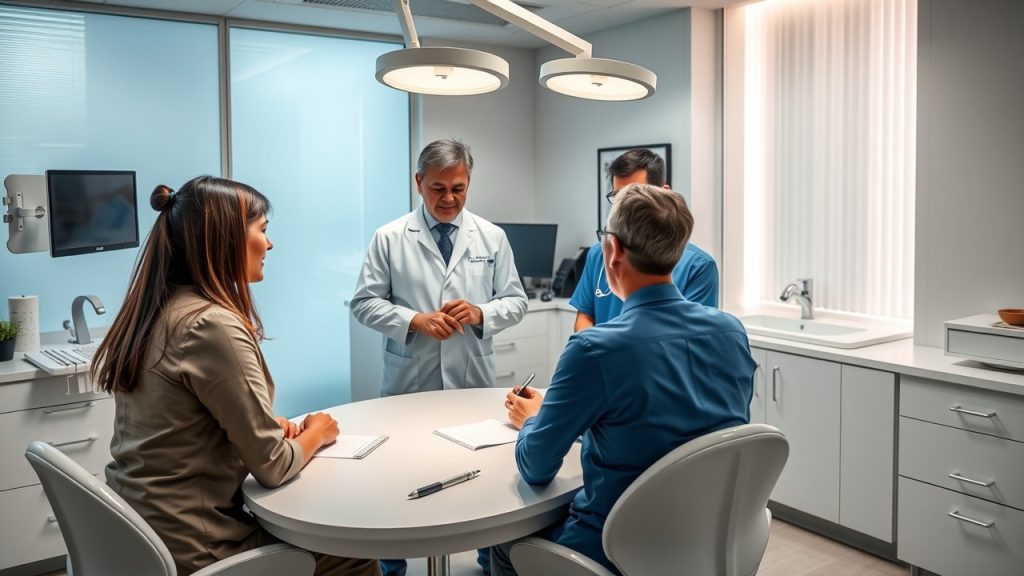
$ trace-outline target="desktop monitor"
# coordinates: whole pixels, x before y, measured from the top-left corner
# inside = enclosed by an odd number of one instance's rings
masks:
[[[532,277],[546,279],[551,279],[553,272],[557,230],[557,224],[539,224],[495,223],[505,232],[514,255],[514,260],[520,277]]]
[[[136,173],[131,171],[67,170],[47,170],[46,175],[51,256],[58,257],[137,247],[139,242],[136,191]]]

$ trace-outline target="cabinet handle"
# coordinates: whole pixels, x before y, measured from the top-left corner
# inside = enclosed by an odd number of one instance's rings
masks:
[[[953,473],[948,474],[948,477],[956,480],[979,486],[987,487],[991,486],[995,482],[992,480],[985,482],[976,480],[963,476],[956,472],[951,472]]]
[[[958,520],[970,523],[982,527],[989,528],[994,525],[994,521],[987,522],[976,520],[958,513],[957,509],[947,513],[947,515]]]
[[[49,515],[46,519],[48,523],[55,523],[57,522],[57,518],[53,515]]]
[[[510,371],[501,374],[497,374],[495,377],[496,381],[498,379],[502,379],[513,378],[515,375],[515,371]]]
[[[95,401],[90,401],[82,404],[58,408],[46,409],[42,410],[44,414],[50,414],[69,411],[83,409],[91,407],[95,405]]]
[[[962,408],[961,405],[956,405],[949,408],[949,410],[955,412],[963,414],[981,417],[986,418],[992,418],[996,416],[996,411],[982,412],[974,411]]]
[[[95,433],[85,438],[74,440],[59,442],[49,442],[47,443],[53,447],[58,447],[71,445],[85,443],[94,442],[98,437]]]
[[[773,402],[777,402],[777,376],[780,370],[780,366],[775,366],[772,370],[772,398]]]
[[[502,343],[500,344],[496,344],[492,347],[495,351],[502,350],[512,350],[516,348],[516,344],[513,340],[513,342]]]

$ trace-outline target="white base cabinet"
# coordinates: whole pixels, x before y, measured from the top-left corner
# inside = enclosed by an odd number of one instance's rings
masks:
[[[752,352],[758,365],[751,404],[751,422],[764,422],[778,428],[786,435],[790,445],[789,458],[772,495],[773,501],[887,542],[893,542],[894,453],[896,380],[895,374],[753,347]]]

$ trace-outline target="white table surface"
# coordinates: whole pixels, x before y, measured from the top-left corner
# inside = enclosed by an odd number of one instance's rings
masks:
[[[285,542],[310,550],[347,557],[396,558],[438,556],[497,544],[530,534],[561,519],[573,495],[582,485],[579,444],[573,445],[557,477],[548,486],[531,486],[521,479],[514,460],[514,443],[472,451],[432,433],[435,428],[471,423],[490,418],[507,421],[503,402],[507,389],[489,388],[428,392],[368,400],[324,410],[338,419],[342,434],[387,434],[391,438],[362,460],[316,458],[290,482],[276,489],[263,488],[251,476],[242,484],[245,502],[267,530]],[[475,469],[481,469],[479,477],[419,499],[406,499],[411,490]]]

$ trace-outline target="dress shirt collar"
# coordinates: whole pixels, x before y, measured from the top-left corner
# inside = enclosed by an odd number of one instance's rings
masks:
[[[625,300],[622,310],[623,314],[635,307],[660,301],[671,300],[680,300],[684,299],[677,286],[672,283],[658,283],[639,289],[634,292]]]
[[[433,231],[435,224],[436,226],[439,222],[426,210],[425,205],[421,205],[421,211],[428,229]],[[462,226],[463,214],[464,210],[463,209],[451,223],[459,230]]]

